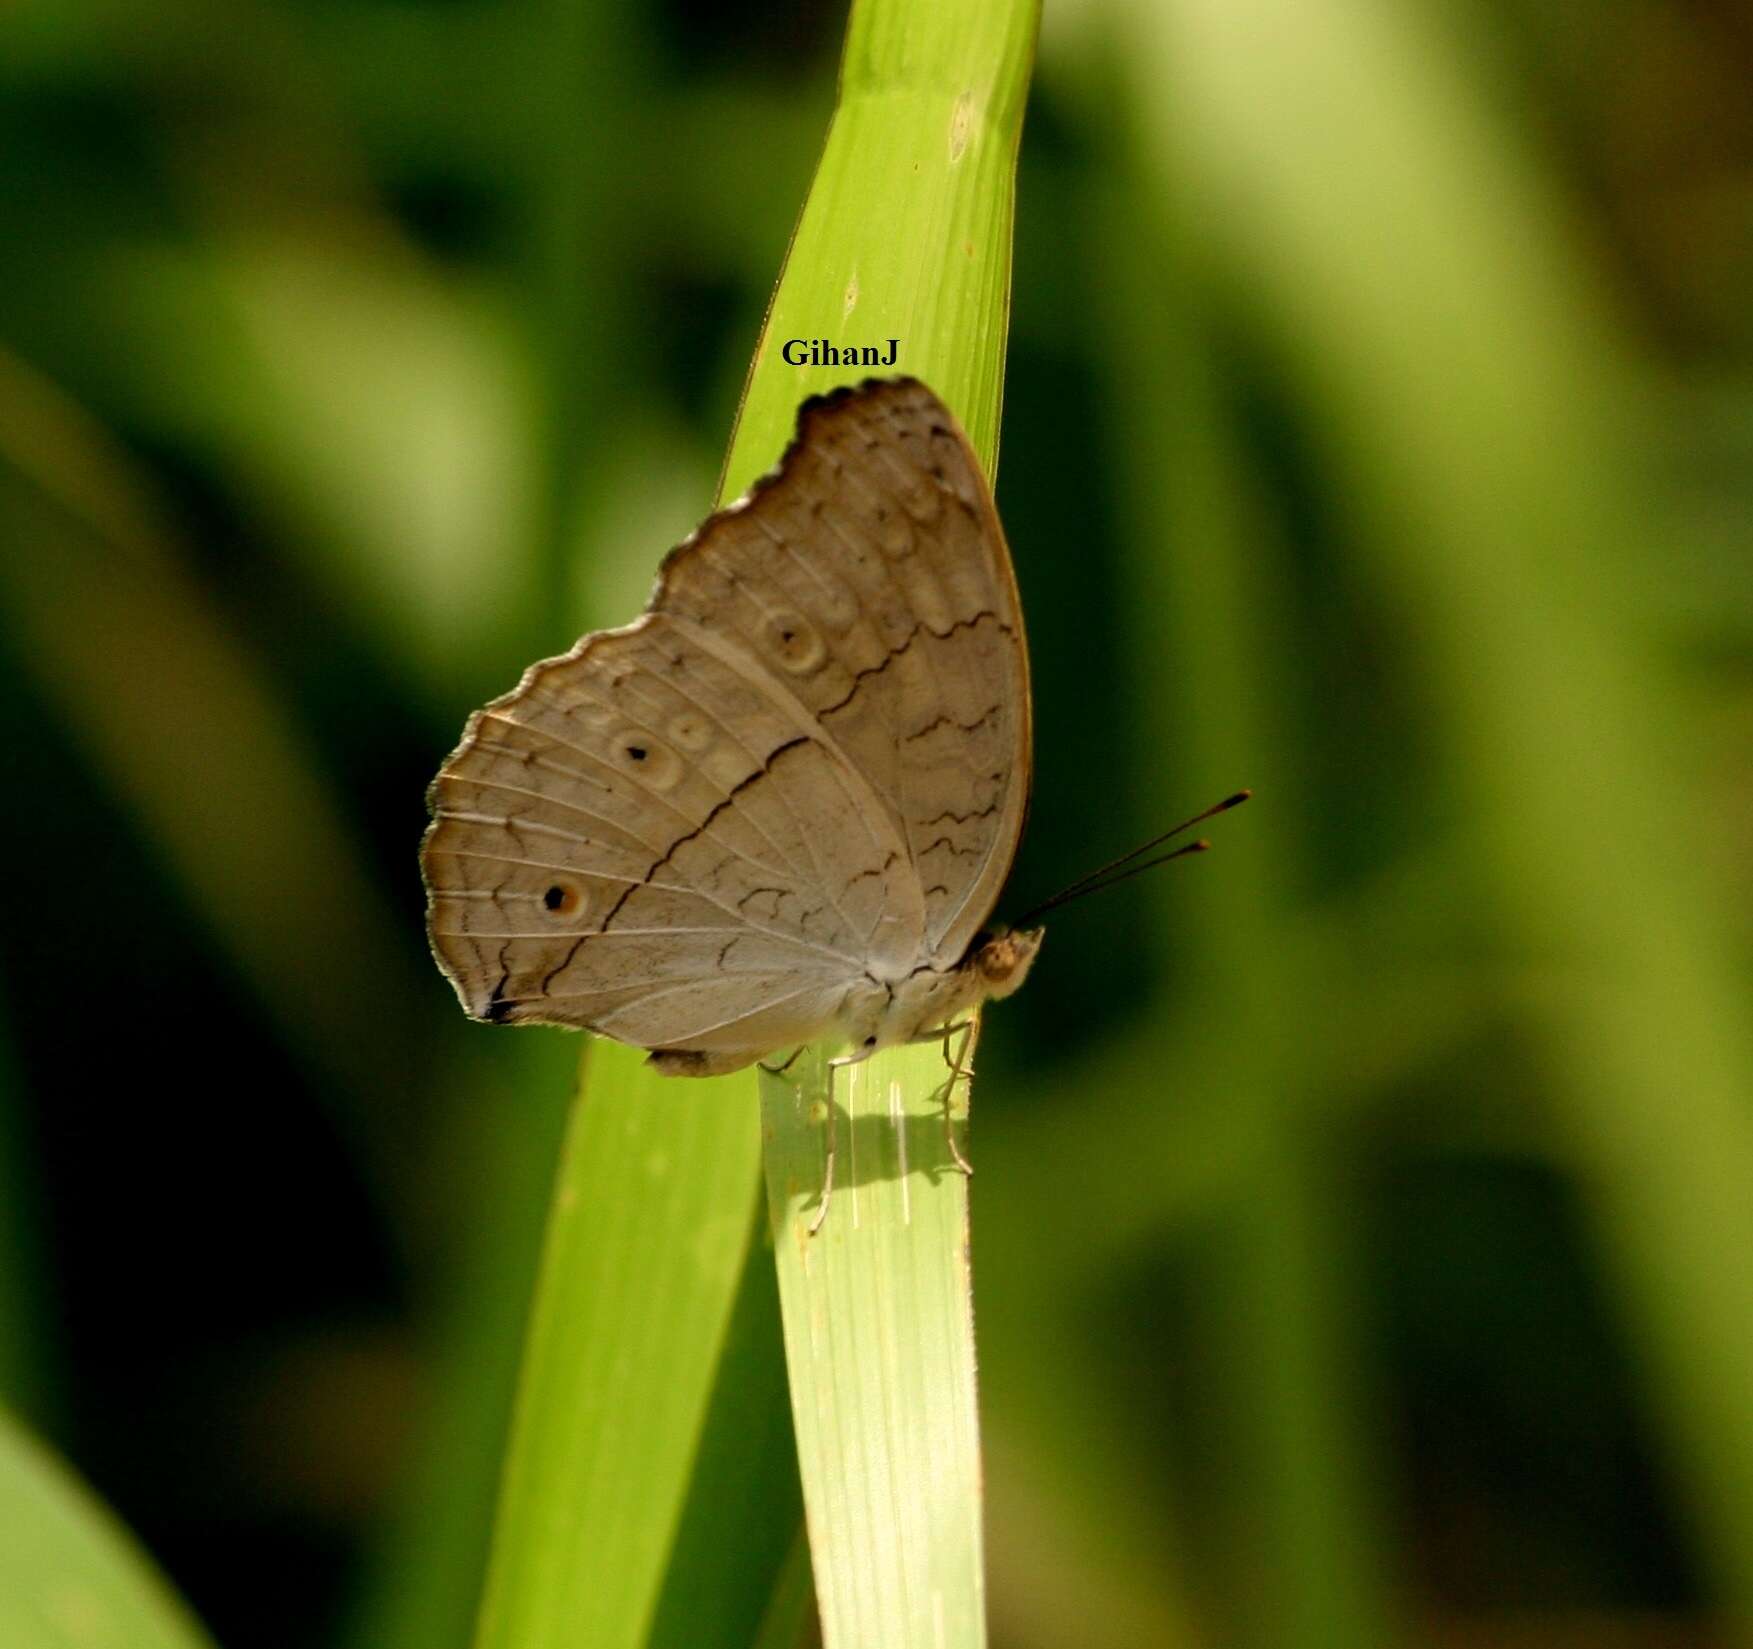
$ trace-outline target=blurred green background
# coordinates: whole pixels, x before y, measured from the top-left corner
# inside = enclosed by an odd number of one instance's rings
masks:
[[[1030,621],[1040,747],[1017,906],[1241,783],[1259,790],[1207,859],[1058,916],[1026,995],[994,1012],[982,1043],[972,1192],[996,1644],[1691,1645],[1753,1638],[1753,100],[1753,20],[1722,0],[1049,0],[1023,152],[1000,494]],[[841,4],[486,0],[19,0],[0,21],[0,668],[9,714],[0,962],[0,1395],[90,1479],[227,1646],[452,1645],[467,1641],[516,1351],[578,1041],[467,1026],[425,952],[416,859],[425,785],[471,708],[580,633],[636,612],[660,554],[707,509],[756,331],[831,110]]]

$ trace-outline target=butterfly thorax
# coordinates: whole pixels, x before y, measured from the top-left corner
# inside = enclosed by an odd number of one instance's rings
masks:
[[[875,1049],[919,1040],[956,1023],[985,1000],[1006,997],[1022,985],[1041,943],[1042,929],[984,934],[958,966],[944,970],[924,966],[892,985],[866,980],[849,992],[841,1010],[840,1022],[853,1046]]]

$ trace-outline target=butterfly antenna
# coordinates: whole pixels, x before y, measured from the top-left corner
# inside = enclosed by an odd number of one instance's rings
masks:
[[[1253,791],[1245,789],[1237,792],[1080,878],[1017,918],[1012,926],[1021,927],[1049,911],[1075,899],[1101,891],[1174,859],[1209,850],[1211,843],[1202,838],[1142,863],[1134,862],[1179,834],[1248,800]]]

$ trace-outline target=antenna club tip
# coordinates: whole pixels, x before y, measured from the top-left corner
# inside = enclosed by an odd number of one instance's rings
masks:
[[[1225,810],[1242,804],[1250,799],[1254,793],[1251,788],[1244,788],[1231,795],[1220,804],[1219,810]]]
[[[1200,838],[1189,844],[1181,851],[1189,854],[1209,851],[1213,845],[1208,839]]]

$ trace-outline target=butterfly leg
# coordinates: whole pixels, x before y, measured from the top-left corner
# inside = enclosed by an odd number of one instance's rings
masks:
[[[784,1062],[775,1066],[762,1061],[757,1062],[762,1070],[772,1075],[781,1075],[788,1071],[804,1051],[807,1044],[800,1044]]]
[[[827,1060],[828,1083],[827,1100],[827,1146],[823,1181],[818,1209],[808,1228],[808,1235],[814,1236],[826,1219],[832,1192],[837,1152],[837,1111],[834,1094],[836,1072],[841,1068],[861,1063],[868,1058],[873,1050],[866,1048],[854,1053]]]
[[[970,1018],[937,1028],[911,1039],[912,1044],[941,1042],[943,1060],[951,1073],[943,1087],[943,1118],[946,1142],[950,1156],[958,1169],[966,1176],[972,1177],[974,1171],[955,1139],[952,1110],[954,1083],[962,1078],[968,1080],[970,1096],[974,1069],[966,1061],[974,1030],[974,1020]],[[950,1039],[958,1031],[963,1033],[960,1045],[952,1056]]]
[[[958,1079],[967,1079],[970,1084],[975,1073],[971,1063],[966,1063],[975,1027],[974,1019],[970,1018],[943,1027],[941,1032],[933,1032],[931,1039],[935,1040],[941,1037],[944,1058],[952,1073],[951,1081]],[[949,1039],[957,1030],[963,1033],[962,1040],[953,1058],[950,1051]]]
[[[970,1018],[957,1024],[944,1027],[942,1034],[942,1056],[952,1072],[945,1085],[943,1112],[946,1140],[950,1154],[956,1165],[965,1176],[972,1177],[973,1169],[958,1145],[953,1128],[952,1103],[955,1081],[966,1078],[971,1102],[973,1067],[965,1063],[974,1032],[974,1021]],[[959,1029],[963,1033],[961,1042],[952,1058],[949,1038]]]

